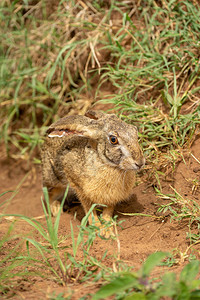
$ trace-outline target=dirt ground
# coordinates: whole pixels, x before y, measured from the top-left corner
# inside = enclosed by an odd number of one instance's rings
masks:
[[[178,273],[188,261],[190,253],[195,254],[197,259],[200,259],[200,244],[195,245],[187,252],[189,245],[189,240],[185,238],[188,231],[188,222],[183,221],[179,222],[171,220],[169,213],[167,212],[163,219],[142,216],[124,216],[119,212],[138,213],[159,216],[157,212],[158,206],[157,204],[166,203],[167,200],[160,199],[156,196],[155,191],[150,182],[143,180],[144,176],[142,172],[138,177],[139,184],[135,188],[133,197],[127,202],[121,203],[116,207],[115,212],[118,216],[118,220],[124,220],[122,227],[118,227],[119,242],[113,241],[106,241],[99,238],[95,240],[91,250],[91,255],[98,258],[102,256],[107,248],[109,254],[105,260],[106,265],[112,266],[114,258],[110,255],[119,251],[120,259],[137,270],[145,260],[149,254],[158,251],[168,251],[174,253],[177,263],[172,266],[167,266],[163,267],[162,272],[169,270]],[[36,166],[30,168],[25,162],[17,162],[7,158],[3,153],[0,162],[0,194],[6,191],[10,191],[0,198],[2,204],[0,213],[21,214],[31,217],[37,217],[40,222],[44,223],[44,214],[41,203],[42,190],[41,173],[40,167]],[[73,290],[73,295],[71,299],[80,299],[81,297],[98,289],[99,285],[80,283],[75,284],[71,283],[67,286],[63,287],[50,278],[44,279],[33,277],[29,281],[21,279],[11,296],[14,299],[54,299],[49,296],[54,293],[57,295],[62,292],[66,298]],[[186,160],[179,163],[174,173],[173,181],[163,183],[164,188],[163,192],[173,192],[168,185],[172,185],[183,197],[194,200],[199,203],[200,190],[194,188],[194,182],[200,182],[200,167],[199,163],[195,158],[200,159],[200,154],[199,139],[196,139],[191,148],[191,154]],[[70,235],[70,222],[71,222],[78,233],[77,227],[84,215],[82,207],[78,205],[63,213],[60,220],[59,235]],[[17,221],[15,224],[15,231],[19,234],[25,235],[31,232],[30,226],[25,221]],[[1,225],[1,236],[5,234],[13,219],[3,218]],[[6,251],[13,248],[14,243],[12,240],[7,246]],[[197,230],[195,225],[193,225],[193,233]],[[13,198],[14,191],[19,190]],[[76,212],[76,219],[73,218]]]

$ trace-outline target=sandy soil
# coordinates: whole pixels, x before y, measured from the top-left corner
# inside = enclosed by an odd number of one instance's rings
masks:
[[[144,172],[138,175],[138,181],[140,184],[135,187],[133,198],[117,206],[115,212],[118,216],[119,221],[124,220],[121,227],[118,227],[119,241],[106,241],[99,238],[96,239],[91,249],[91,255],[99,259],[108,249],[108,254],[104,261],[105,265],[112,266],[114,261],[113,253],[128,265],[133,266],[137,270],[148,255],[156,251],[168,251],[173,252],[178,263],[170,267],[166,266],[158,270],[156,274],[171,270],[178,273],[188,261],[190,253],[195,254],[198,260],[200,257],[200,244],[195,245],[187,252],[189,240],[185,238],[189,230],[187,221],[183,221],[179,222],[171,220],[169,213],[165,213],[162,219],[140,216],[124,216],[119,212],[137,213],[146,214],[154,216],[161,216],[157,213],[158,205],[167,201],[158,198],[151,183],[147,181]],[[21,214],[31,217],[37,217],[39,221],[43,224],[45,223],[44,215],[41,203],[42,190],[41,175],[40,167],[31,166],[31,168],[24,163],[4,158],[0,160],[1,169],[0,176],[0,194],[6,191],[11,191],[0,197],[1,202],[0,213]],[[94,284],[90,283],[70,282],[67,286],[63,287],[50,277],[42,279],[38,277],[32,277],[28,280],[19,279],[18,284],[13,291],[8,293],[7,297],[11,297],[14,299],[53,299],[49,295],[63,293],[66,298],[73,290],[73,295],[71,299],[79,299],[83,296],[93,292],[98,289],[99,283]],[[191,148],[192,155],[186,158],[185,162],[181,161],[176,168],[171,182],[163,182],[164,189],[163,192],[172,192],[169,186],[172,185],[184,197],[194,200],[199,203],[199,199],[200,191],[198,187],[194,189],[194,182],[200,182],[200,166],[194,157],[200,160],[200,153],[199,140],[197,139],[193,144]],[[81,205],[77,205],[61,215],[59,235],[64,236],[68,235],[67,244],[71,248],[70,227],[70,222],[72,223],[76,233],[78,232],[78,226],[84,214]],[[33,234],[33,229],[24,221],[16,221],[14,233],[24,236]],[[3,218],[1,222],[1,237],[6,233],[13,219]],[[2,255],[6,255],[7,251],[13,248],[19,239],[18,237],[6,244]],[[192,228],[194,234],[197,230],[195,223]],[[35,238],[41,239],[36,234]],[[73,218],[76,212],[76,219]],[[79,260],[79,252],[77,258]],[[186,252],[185,256],[182,255]]]

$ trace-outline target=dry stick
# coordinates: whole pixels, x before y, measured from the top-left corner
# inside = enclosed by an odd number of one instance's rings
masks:
[[[132,216],[137,216],[150,217],[158,219],[163,219],[163,216],[158,217],[160,216],[155,216],[146,214],[138,213],[125,213],[117,211],[117,213],[119,213],[123,215]]]
[[[31,7],[31,5],[29,6],[30,8],[23,16],[24,21],[25,19],[25,18],[29,15],[35,10],[41,7],[42,2],[41,1]]]
[[[200,162],[191,152],[191,156],[200,164]]]
[[[150,237],[147,241],[147,242],[151,240],[151,239],[160,229],[163,225],[164,224],[164,220],[163,219],[162,223],[155,231]]]
[[[94,46],[93,45],[91,41],[90,44],[89,43],[91,51],[96,62],[99,68],[98,72],[100,75],[100,70],[101,66],[95,52]],[[93,68],[95,67],[94,65]]]
[[[17,220],[21,222],[27,222],[26,220],[20,219],[20,216],[5,215],[5,214],[0,213],[0,217],[6,220],[11,221]],[[46,217],[45,215],[40,215],[42,216],[39,216],[35,217],[29,219],[34,221],[35,220],[37,220],[42,219]]]
[[[125,30],[132,38],[139,47],[143,54],[144,52],[145,54],[145,51],[137,40],[134,36],[134,35],[130,33],[126,28]]]
[[[89,62],[91,58],[92,54],[94,57],[95,61],[96,61],[99,68],[98,72],[99,72],[100,75],[100,67],[101,67],[99,62],[96,56],[95,50],[94,48],[100,35],[100,33],[97,33],[95,36],[94,40],[94,44],[92,44],[91,40],[89,44],[91,51],[88,56],[86,63],[85,70],[85,78],[87,78],[88,68]],[[100,28],[107,16],[108,15],[105,15],[98,25],[95,31],[94,32],[94,33],[98,32],[99,27]]]
[[[196,245],[200,243],[199,239],[198,241],[197,241],[189,246],[188,247],[185,252],[186,255],[187,253],[190,249],[191,248]]]
[[[115,221],[114,223],[114,227],[115,233],[117,244],[117,260],[120,260],[120,242],[117,228],[116,223]]]
[[[115,221],[114,224],[113,223],[116,238],[117,246],[117,261],[120,261],[120,242],[118,233],[116,223]],[[119,272],[119,268],[118,270],[116,263],[116,260],[114,260],[112,266],[113,264],[113,270],[116,274],[117,273]]]

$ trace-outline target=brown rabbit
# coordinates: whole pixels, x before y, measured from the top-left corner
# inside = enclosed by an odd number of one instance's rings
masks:
[[[86,214],[93,203],[107,205],[103,209],[103,218],[108,221],[112,216],[115,205],[119,202],[128,198],[132,195],[135,182],[135,172],[144,166],[145,160],[138,142],[137,130],[135,126],[127,124],[119,119],[113,114],[107,114],[97,111],[88,111],[85,116],[78,115],[65,117],[52,124],[47,131],[47,136],[42,149],[41,154],[43,169],[43,184],[48,190],[52,215],[56,216],[60,207],[60,202],[64,194],[67,184],[70,186],[67,198],[68,201],[77,196],[83,207]],[[94,213],[95,220],[98,220],[95,211]],[[90,216],[89,223],[93,220]]]

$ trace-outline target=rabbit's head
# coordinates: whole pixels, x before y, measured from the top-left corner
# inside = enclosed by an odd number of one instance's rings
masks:
[[[141,149],[138,142],[138,132],[136,127],[128,124],[124,122],[119,119],[113,114],[104,114],[97,112],[89,111],[86,115],[91,118],[92,117],[96,119],[99,124],[99,130],[97,130],[95,139],[99,140],[97,146],[98,152],[100,157],[105,163],[119,168],[123,170],[137,170],[144,166],[145,162]]]
[[[57,122],[51,125],[48,130],[48,137],[58,137],[62,138],[71,135],[72,139],[69,140],[75,144],[83,144],[83,140],[86,139],[90,141],[88,145],[97,151],[99,159],[106,165],[109,165],[124,170],[138,170],[145,165],[145,160],[138,142],[138,137],[137,128],[122,121],[113,114],[105,114],[98,111],[88,111],[85,116],[71,116],[61,119]]]

